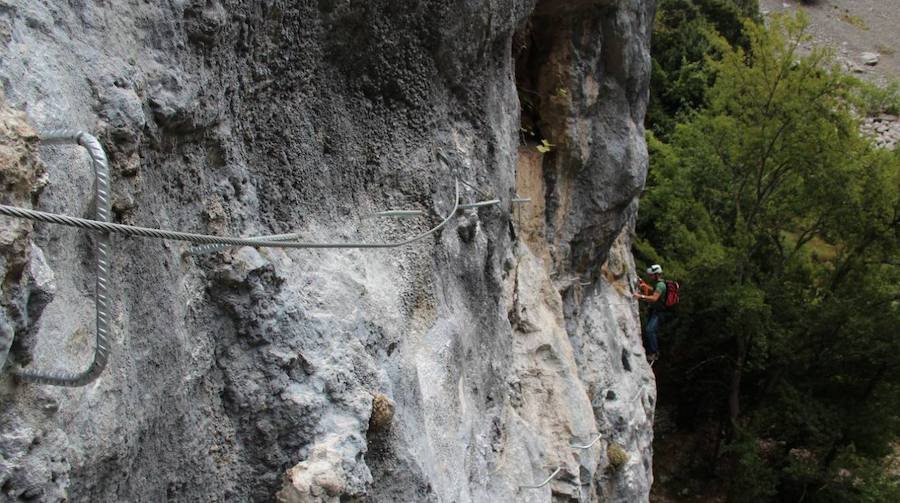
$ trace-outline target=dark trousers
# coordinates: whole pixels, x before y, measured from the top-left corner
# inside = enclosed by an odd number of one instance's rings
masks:
[[[647,354],[655,354],[659,352],[657,338],[657,332],[661,323],[664,318],[664,312],[660,311],[651,311],[648,318],[645,329],[644,344]]]

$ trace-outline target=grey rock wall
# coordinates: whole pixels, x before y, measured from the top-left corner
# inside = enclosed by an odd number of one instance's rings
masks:
[[[11,110],[3,112],[3,147],[16,153],[2,163],[2,180],[24,180],[2,202],[79,216],[91,215],[92,176],[86,154],[77,147],[40,147],[28,128],[80,128],[98,136],[110,157],[115,222],[217,234],[301,233],[308,241],[394,241],[427,229],[453,208],[453,180],[462,179],[462,201],[501,198],[501,205],[459,212],[440,233],[409,246],[390,250],[290,250],[239,248],[205,256],[189,256],[181,243],[114,236],[111,362],[101,377],[84,388],[66,389],[18,383],[10,373],[18,367],[81,369],[91,359],[94,330],[92,236],[77,230],[0,219],[4,278],[0,349],[9,353],[0,376],[0,493],[9,501],[610,501],[647,501],[651,479],[651,445],[655,384],[641,347],[639,321],[628,287],[634,275],[629,236],[647,164],[642,125],[647,96],[653,0],[543,1],[168,0],[163,2],[8,0],[0,2],[0,81]],[[370,212],[394,208],[424,210],[428,217],[394,221],[365,218]],[[541,155],[521,132],[526,117],[553,149]],[[539,489],[521,487],[540,483],[559,468],[555,478]],[[528,205],[512,205],[515,194],[533,199]]]

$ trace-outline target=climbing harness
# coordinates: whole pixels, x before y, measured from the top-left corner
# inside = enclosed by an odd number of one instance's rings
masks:
[[[459,178],[455,182],[454,207],[446,217],[442,216],[439,224],[417,235],[400,241],[375,243],[369,242],[302,242],[299,233],[246,237],[215,236],[111,223],[110,218],[110,189],[107,157],[99,141],[93,136],[85,132],[72,130],[52,130],[39,135],[44,144],[77,144],[86,149],[91,157],[95,179],[95,219],[88,219],[4,205],[0,205],[0,215],[72,227],[96,232],[96,340],[92,363],[82,372],[19,370],[14,372],[21,380],[41,384],[75,387],[88,384],[100,375],[108,362],[109,350],[109,311],[110,233],[149,238],[190,242],[194,244],[187,253],[194,255],[213,252],[235,246],[263,247],[297,249],[324,248],[353,249],[379,249],[394,248],[411,244],[437,232],[445,226],[459,209],[476,208],[500,204],[502,200],[496,199],[460,204]],[[420,216],[426,213],[416,210],[390,210],[372,215],[380,217],[397,217]],[[525,198],[515,198],[512,202],[518,203],[527,202]]]

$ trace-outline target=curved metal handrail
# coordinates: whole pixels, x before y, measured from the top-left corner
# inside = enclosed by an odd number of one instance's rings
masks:
[[[20,370],[15,373],[19,379],[27,382],[72,387],[86,385],[98,377],[104,369],[108,361],[109,349],[109,300],[108,295],[110,238],[108,232],[102,231],[97,234],[95,249],[96,277],[95,296],[96,318],[96,331],[94,355],[91,363],[88,368],[80,372],[29,370]],[[94,202],[96,221],[103,222],[110,222],[109,174],[107,157],[99,141],[93,136],[83,131],[69,130],[53,130],[38,134],[44,144],[77,144],[86,149],[91,157],[95,178]]]

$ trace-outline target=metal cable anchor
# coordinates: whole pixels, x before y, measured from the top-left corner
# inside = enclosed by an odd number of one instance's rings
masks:
[[[21,380],[34,383],[73,387],[86,385],[97,378],[103,371],[108,361],[109,347],[109,299],[108,295],[110,238],[108,232],[98,232],[96,239],[96,281],[95,294],[96,316],[96,338],[93,359],[88,368],[78,373],[62,371],[18,370],[14,374]],[[95,178],[95,220],[102,222],[110,222],[109,175],[107,157],[99,141],[93,136],[85,132],[72,130],[52,130],[38,134],[44,144],[76,144],[86,149],[91,157]]]

